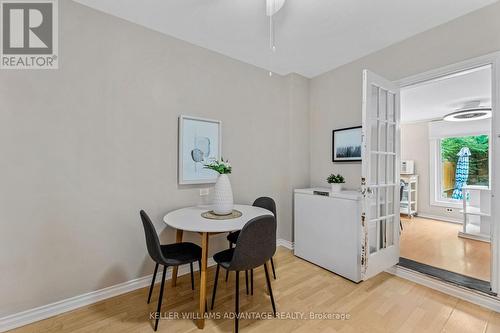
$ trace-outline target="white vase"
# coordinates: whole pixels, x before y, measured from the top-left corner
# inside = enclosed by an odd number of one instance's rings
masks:
[[[233,195],[231,185],[229,178],[227,174],[220,174],[215,185],[214,194],[214,200],[213,204],[214,204],[213,210],[215,214],[220,215],[227,215],[231,213],[233,209],[234,204],[233,203]]]
[[[331,192],[333,193],[337,193],[342,191],[342,183],[331,183]]]

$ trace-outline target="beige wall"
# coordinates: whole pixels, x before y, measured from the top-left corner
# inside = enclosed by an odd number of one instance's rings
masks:
[[[348,187],[355,188],[359,187],[361,170],[360,164],[332,164],[331,159],[331,133],[332,129],[361,125],[362,85],[362,69],[369,69],[391,80],[396,80],[471,58],[500,50],[500,3],[496,3],[401,42],[315,78],[310,81],[310,105],[311,119],[310,123],[311,139],[311,185],[326,185],[324,178],[332,172],[339,172],[346,176]]]
[[[231,178],[236,202],[249,203],[259,195],[273,196],[278,202],[279,236],[288,240],[292,240],[292,188],[326,184],[323,179],[333,171],[344,174],[351,189],[359,186],[360,164],[331,164],[331,129],[360,125],[361,118],[361,72],[365,67],[394,80],[469,58],[500,50],[500,4],[493,5],[310,80],[294,75],[269,77],[266,71],[174,39],[68,1],[60,1],[60,69],[48,71],[2,71],[0,78],[0,149],[2,153],[0,199],[0,270],[2,274],[0,288],[0,317],[150,274],[153,268],[146,252],[138,212],[142,207],[151,214],[165,242],[174,241],[174,231],[163,227],[161,218],[169,210],[202,202],[197,186],[177,186],[177,115],[185,114],[223,120],[223,153],[235,166]],[[222,236],[211,241],[211,252],[226,247]],[[198,242],[197,235],[188,235],[187,239]]]
[[[451,208],[453,212],[448,212],[445,207],[436,206],[432,206],[430,197],[431,193],[430,180],[430,151],[429,126],[429,122],[418,122],[420,123],[406,124],[401,125],[401,160],[415,160],[415,173],[419,175],[418,190],[418,215],[425,216],[438,217],[445,220],[462,221],[463,215],[459,213],[459,209],[455,208]]]
[[[309,183],[308,80],[297,75],[269,77],[266,71],[228,58],[68,1],[60,1],[60,70],[2,71],[0,75],[0,148],[2,152],[0,180],[0,273],[0,317],[147,275],[152,273],[152,264],[146,252],[144,236],[138,213],[144,208],[154,220],[164,242],[174,241],[174,231],[163,226],[162,216],[170,210],[202,202],[198,186],[177,186],[177,116],[183,114],[219,119],[223,122],[223,156],[233,162],[234,172],[231,177],[236,203],[251,203],[257,196],[266,195],[276,198],[278,206],[279,236],[291,241],[292,188]],[[222,235],[211,240],[211,253],[228,246]],[[188,234],[187,240],[199,241],[198,235]]]
[[[309,112],[304,112],[304,110],[309,110],[309,80],[297,74],[289,74],[289,116],[288,120],[289,134],[289,162],[288,169],[290,179],[288,183],[288,188],[286,192],[288,196],[288,202],[293,202],[293,191],[297,188],[306,188],[310,186],[309,179],[310,174],[309,163],[310,142],[309,139]],[[286,228],[281,234],[282,238],[288,240],[293,240],[293,222],[290,228]],[[288,212],[291,216],[286,220],[293,220],[293,207]]]

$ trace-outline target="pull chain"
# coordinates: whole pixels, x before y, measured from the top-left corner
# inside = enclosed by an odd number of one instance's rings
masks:
[[[286,0],[266,0],[266,13],[269,17],[269,47],[271,51],[270,58],[270,62],[272,65],[273,57],[274,53],[276,53],[275,34],[274,16],[283,6]],[[272,71],[269,71],[269,76],[273,75]]]
[[[272,53],[271,54],[271,61],[272,63],[273,55],[276,51],[275,40],[275,35],[274,22],[273,20],[274,14],[270,15],[269,18],[269,46]],[[274,13],[275,7],[274,9],[275,3],[273,0],[272,7],[272,12]],[[273,74],[272,71],[269,71],[269,74],[270,78]]]

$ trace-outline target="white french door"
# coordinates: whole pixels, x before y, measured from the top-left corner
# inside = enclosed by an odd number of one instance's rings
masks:
[[[363,228],[362,255],[362,265],[363,279],[365,280],[383,271],[396,264],[399,260],[399,249],[400,219],[399,215],[400,187],[399,165],[400,161],[400,97],[399,88],[393,83],[367,70],[363,70],[362,140],[362,174],[361,185],[363,196],[363,203],[362,224]]]

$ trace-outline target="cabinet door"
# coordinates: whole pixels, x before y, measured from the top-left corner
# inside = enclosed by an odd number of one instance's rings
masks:
[[[295,226],[294,249],[295,255],[311,262],[356,282],[360,281],[360,236],[361,232],[359,227],[360,201],[334,198],[296,193],[295,198]]]

